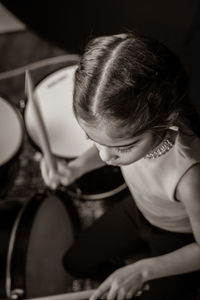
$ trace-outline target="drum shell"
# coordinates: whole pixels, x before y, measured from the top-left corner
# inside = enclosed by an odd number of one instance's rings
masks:
[[[0,298],[6,298],[6,276],[7,260],[8,246],[10,241],[10,237],[14,223],[19,212],[22,206],[23,205],[18,202],[8,202],[10,203],[1,202],[0,207],[0,245],[1,243],[0,252],[0,271],[1,269],[0,276],[0,283],[1,281],[0,290]]]
[[[8,255],[6,265],[6,273],[5,288],[1,293],[3,297],[11,297],[11,295],[20,295],[27,298],[41,297],[56,294],[68,292],[73,280],[72,276],[67,273],[62,266],[62,255],[73,242],[76,231],[79,226],[79,220],[72,203],[66,196],[60,193],[55,194],[41,193],[34,196],[23,205],[18,212],[10,236],[8,248]]]

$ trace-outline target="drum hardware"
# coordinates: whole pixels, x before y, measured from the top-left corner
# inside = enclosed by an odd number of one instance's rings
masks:
[[[88,175],[93,175],[91,174],[87,174],[83,177],[85,178],[78,179],[78,183],[78,184],[77,184],[74,183],[66,187],[64,186],[59,186],[59,188],[58,189],[69,194],[72,197],[74,197],[78,199],[87,201],[88,200],[94,201],[97,200],[102,200],[107,198],[116,197],[122,192],[126,192],[127,190],[127,186],[125,183],[120,186],[116,187],[114,190],[103,192],[98,193],[86,194],[84,192],[84,188],[82,191],[79,185],[78,185],[81,180],[85,179],[86,176],[86,179]]]
[[[22,299],[23,299],[24,294],[24,290],[22,289],[15,289],[11,291],[9,299],[13,300]]]
[[[22,113],[23,113],[25,108],[26,104],[24,99],[20,99],[19,102],[19,109],[21,112]]]

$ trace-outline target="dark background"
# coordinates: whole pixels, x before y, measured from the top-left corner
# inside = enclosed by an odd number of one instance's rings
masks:
[[[79,1],[57,0],[27,0],[3,0],[2,3],[24,22],[29,28],[56,45],[72,53],[82,53],[85,43],[92,37],[107,34],[119,33],[125,30],[135,30],[140,33],[155,37],[162,41],[180,56],[189,75],[191,82],[191,96],[199,111],[200,107],[199,100],[200,96],[199,87],[200,78],[199,74],[200,64],[199,56],[200,50],[200,0],[194,0],[118,0],[103,0],[99,1],[91,0]]]

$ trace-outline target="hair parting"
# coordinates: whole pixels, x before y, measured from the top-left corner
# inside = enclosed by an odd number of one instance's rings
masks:
[[[180,120],[186,120],[194,132],[199,135],[200,124],[199,117],[188,95],[189,87],[188,77],[178,57],[173,53],[164,45],[155,39],[138,36],[134,33],[127,33],[116,35],[99,37],[90,41],[86,48],[75,74],[75,83],[73,107],[76,117],[83,120],[89,124],[98,124],[101,122],[111,122],[119,129],[124,128],[129,135],[138,135],[143,133],[148,130],[154,131],[158,133],[174,125],[181,126]],[[173,119],[172,116],[179,116]],[[119,130],[115,130],[117,135]]]

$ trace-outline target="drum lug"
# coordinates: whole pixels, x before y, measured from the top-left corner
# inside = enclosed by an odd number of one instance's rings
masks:
[[[15,288],[17,289],[12,290],[10,294],[10,297],[9,298],[13,300],[18,299],[22,299],[24,295],[24,290],[19,288]]]
[[[18,104],[20,112],[23,113],[25,108],[26,104],[24,99],[20,99],[19,102],[19,104]]]

